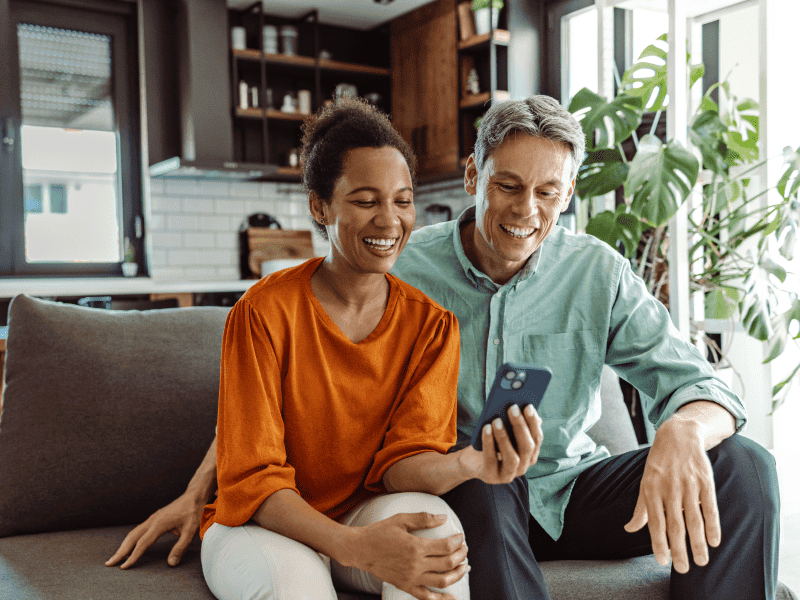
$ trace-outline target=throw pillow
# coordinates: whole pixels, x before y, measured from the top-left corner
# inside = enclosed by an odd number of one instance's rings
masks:
[[[204,307],[143,311],[110,311],[57,303],[19,295],[10,304],[3,404],[0,428],[0,537],[28,533],[138,523],[182,493],[215,436],[222,336],[228,308]]]

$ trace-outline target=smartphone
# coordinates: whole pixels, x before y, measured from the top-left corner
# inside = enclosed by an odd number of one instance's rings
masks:
[[[488,423],[499,417],[502,421],[514,449],[518,450],[514,433],[508,414],[508,410],[513,404],[517,404],[522,412],[527,405],[531,404],[538,410],[540,404],[552,375],[549,369],[521,363],[505,363],[498,370],[487,401],[478,420],[479,426],[474,429],[471,440],[471,445],[478,451],[482,451],[482,429]]]

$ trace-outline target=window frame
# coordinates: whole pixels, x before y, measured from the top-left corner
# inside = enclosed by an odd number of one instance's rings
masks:
[[[56,276],[60,277],[121,276],[121,262],[42,262],[30,263],[25,260],[23,185],[20,136],[21,114],[19,55],[17,36],[17,23],[24,22],[53,27],[91,32],[110,36],[112,40],[112,100],[118,145],[121,236],[130,238],[136,250],[140,274],[146,275],[143,241],[143,207],[142,128],[139,73],[139,26],[140,2],[132,0],[0,0],[0,22],[9,23],[0,34],[0,54],[9,58],[0,64],[0,78],[8,82],[0,91],[0,128],[3,137],[10,135],[15,140],[10,153],[5,143],[0,151],[0,244],[0,277]]]

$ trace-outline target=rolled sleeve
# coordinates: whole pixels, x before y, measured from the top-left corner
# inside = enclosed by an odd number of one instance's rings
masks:
[[[291,489],[297,492],[294,469],[287,461],[282,413],[281,379],[279,367],[266,329],[260,316],[248,301],[242,300],[232,309],[227,321],[223,338],[218,421],[218,461],[217,465],[218,491],[215,521],[227,526],[238,526],[247,522],[263,502],[273,493],[281,489]]]
[[[673,324],[665,307],[648,292],[643,283],[632,271],[627,261],[622,260],[616,297],[612,309],[610,333],[606,361],[621,377],[636,387],[642,394],[645,412],[656,429],[683,405],[698,400],[707,400],[719,404],[731,413],[736,421],[736,430],[740,431],[746,422],[746,411],[742,402],[715,374],[714,370],[698,349],[682,337]]]
[[[432,451],[445,454],[456,442],[457,388],[459,365],[460,341],[458,322],[453,314],[448,312],[440,321],[431,338],[425,343],[422,355],[405,394],[393,415],[381,449],[376,455],[365,480],[365,487],[373,491],[385,492],[382,479],[385,473],[391,466],[400,460],[422,452]]]

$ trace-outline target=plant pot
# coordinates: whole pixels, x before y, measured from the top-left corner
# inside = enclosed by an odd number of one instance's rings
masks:
[[[476,34],[481,35],[486,34],[490,32],[490,8],[482,8],[474,11]],[[499,14],[499,10],[495,9],[491,9],[491,29],[497,29]]]
[[[128,277],[133,277],[137,275],[138,269],[138,263],[130,262],[122,262],[122,268],[123,276]]]

